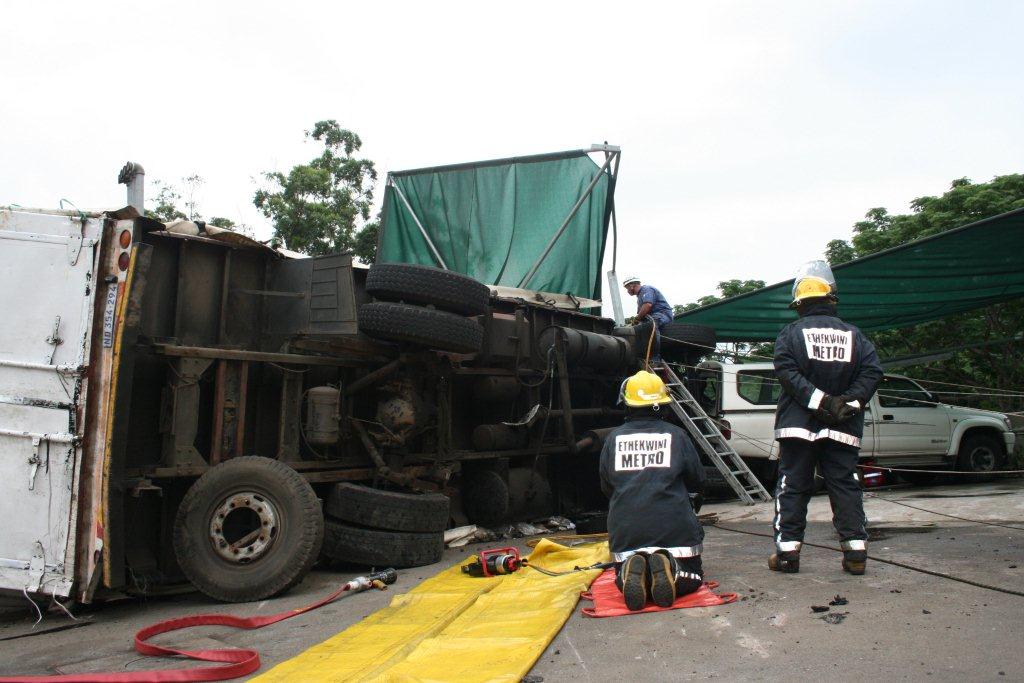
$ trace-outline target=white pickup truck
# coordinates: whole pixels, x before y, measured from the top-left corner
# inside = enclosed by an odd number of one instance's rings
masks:
[[[881,466],[914,469],[953,469],[978,472],[998,470],[1004,466],[1015,444],[1015,436],[1008,417],[999,413],[942,404],[920,385],[907,377],[886,374],[865,410],[865,425],[860,457]],[[731,427],[730,443],[762,480],[773,480],[779,445],[774,439],[775,409],[781,389],[771,363],[732,364],[710,361],[699,364],[697,371],[700,400],[708,413],[723,418]]]

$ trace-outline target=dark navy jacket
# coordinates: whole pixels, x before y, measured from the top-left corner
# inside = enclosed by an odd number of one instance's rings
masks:
[[[608,523],[610,549],[618,563],[637,551],[651,552],[664,548],[677,557],[692,557],[700,554],[704,533],[689,500],[689,492],[703,492],[705,474],[695,447],[683,429],[661,418],[628,419],[623,425],[611,431],[605,441],[600,458],[600,474],[602,489],[610,499]]]
[[[799,438],[811,441],[825,438],[858,448],[863,432],[863,408],[874,393],[883,373],[873,345],[856,327],[843,321],[835,315],[834,306],[821,305],[810,309],[806,315],[782,329],[776,341],[774,362],[776,375],[783,388],[776,411],[775,438]],[[818,419],[814,413],[825,394],[833,396],[845,396],[858,403],[861,410],[840,425],[831,426]]]

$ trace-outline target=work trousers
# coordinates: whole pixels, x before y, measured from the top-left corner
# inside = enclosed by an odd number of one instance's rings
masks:
[[[827,439],[809,441],[797,438],[779,439],[780,449],[779,474],[776,489],[776,512],[774,523],[776,547],[781,552],[799,550],[805,533],[807,506],[815,487],[815,464],[819,466],[830,500],[833,512],[833,524],[839,535],[844,550],[864,550],[867,537],[861,487],[856,477],[856,472],[859,453],[858,449]]]
[[[651,361],[660,363],[662,359],[660,354],[661,342],[661,329],[671,320],[667,318],[655,316],[651,315],[637,326],[637,336],[642,345],[642,353],[646,353],[650,335],[654,334],[654,339],[651,345]]]
[[[701,557],[698,555],[693,557],[683,558],[674,558],[677,570],[676,579],[676,593],[677,597],[689,594],[699,589],[703,582],[703,573]],[[617,563],[615,567],[616,575],[616,586],[622,591],[622,583],[620,577],[620,573],[623,563]]]

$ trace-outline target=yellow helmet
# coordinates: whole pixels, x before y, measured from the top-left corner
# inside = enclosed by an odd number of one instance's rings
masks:
[[[826,279],[814,276],[807,276],[798,280],[793,289],[793,300],[790,306],[795,307],[801,302],[807,299],[827,297],[833,297],[834,293],[832,286]]]
[[[669,403],[671,399],[668,394],[667,389],[661,378],[650,372],[641,370],[624,381],[621,390],[621,396],[626,405],[632,407],[644,407]]]

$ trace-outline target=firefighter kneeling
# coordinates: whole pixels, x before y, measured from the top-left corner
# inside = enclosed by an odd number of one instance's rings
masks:
[[[671,401],[663,381],[656,375],[642,370],[626,380],[621,387],[621,400],[626,404],[628,413],[625,423],[611,432],[605,440],[600,460],[601,487],[610,500],[608,518],[609,545],[616,565],[617,585],[624,595],[626,606],[633,611],[642,609],[649,600],[659,607],[670,607],[678,596],[696,591],[704,581],[701,556],[704,533],[691,502],[691,495],[703,492],[705,477],[696,449],[683,429],[662,419],[661,406]]]

